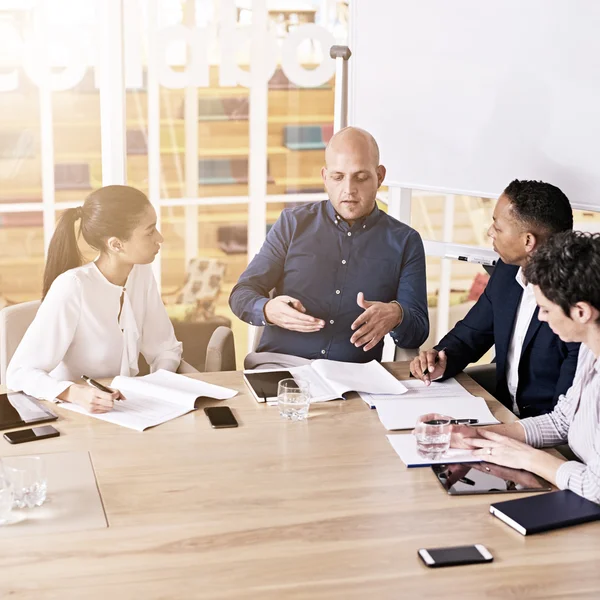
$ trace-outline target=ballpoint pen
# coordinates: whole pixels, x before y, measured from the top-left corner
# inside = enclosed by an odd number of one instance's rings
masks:
[[[478,419],[471,419],[467,418],[459,419],[447,419],[440,418],[436,419],[432,419],[424,422],[425,425],[443,425],[447,424],[456,425],[460,424],[471,425],[477,424],[479,422]]]
[[[97,389],[106,393],[112,394],[116,391],[107,387],[86,375],[82,375],[81,378],[83,380],[89,385]],[[120,401],[120,398],[117,398],[117,401]]]

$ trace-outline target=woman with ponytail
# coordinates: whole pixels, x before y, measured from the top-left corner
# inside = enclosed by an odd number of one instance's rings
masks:
[[[175,337],[173,328],[162,302],[151,267],[164,239],[156,227],[156,213],[146,196],[132,187],[113,185],[92,192],[81,207],[66,210],[61,217],[49,246],[47,262],[44,274],[42,303],[36,317],[23,338],[8,367],[6,383],[9,389],[20,390],[38,398],[77,403],[93,413],[110,412],[116,399],[124,399],[118,390],[111,395],[79,382],[83,374],[96,378],[113,377],[117,375],[136,376],[140,351],[153,371],[161,368],[176,372],[181,360],[182,347]],[[100,253],[94,261],[84,264],[77,242],[77,227],[86,242]]]

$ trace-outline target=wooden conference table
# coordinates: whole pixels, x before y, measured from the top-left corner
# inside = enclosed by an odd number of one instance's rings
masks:
[[[0,548],[0,598],[110,598],[116,600],[150,598],[272,599],[497,598],[600,598],[600,522],[525,538],[489,514],[489,504],[500,496],[448,497],[428,469],[406,469],[390,445],[377,416],[359,398],[312,406],[309,421],[300,424],[281,421],[276,408],[256,403],[246,392],[240,373],[200,374],[204,380],[238,389],[241,393],[229,402],[241,425],[237,429],[212,430],[202,409],[142,433],[59,409],[61,437],[17,447],[2,443],[2,455],[90,450],[109,525],[108,529],[5,539]],[[495,557],[493,564],[428,570],[417,556],[417,548],[484,543]],[[457,379],[472,392],[485,396],[497,418],[506,421],[514,417],[463,373]],[[387,366],[400,378],[408,376],[407,362]]]

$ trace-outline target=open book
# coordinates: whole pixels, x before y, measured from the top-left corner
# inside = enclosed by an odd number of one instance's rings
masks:
[[[310,364],[283,370],[256,370],[244,371],[244,378],[247,385],[252,394],[258,402],[277,402],[277,382],[291,376],[301,382],[308,384],[312,403],[338,399],[344,399],[344,394],[351,392],[362,392],[374,394],[387,394],[396,395],[406,393],[406,388],[378,362],[374,360],[368,363],[349,363],[323,359],[313,360]],[[259,380],[254,374],[263,374]]]
[[[91,414],[82,407],[71,403],[61,403],[62,408],[139,431],[155,426],[195,410],[195,403],[202,398],[219,399],[229,399],[236,395],[237,391],[160,369],[152,374],[140,378],[117,376],[112,380],[110,387],[120,390],[127,399],[125,401],[115,402],[113,410],[103,414]]]

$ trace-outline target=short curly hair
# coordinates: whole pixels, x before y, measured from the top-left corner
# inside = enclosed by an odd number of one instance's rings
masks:
[[[538,286],[547,299],[560,306],[566,315],[570,317],[570,309],[578,302],[586,302],[600,311],[600,235],[575,231],[561,233],[553,236],[532,254],[524,271],[525,278],[530,283]]]
[[[532,232],[548,236],[564,231],[573,230],[573,215],[570,203],[566,195],[557,187],[551,184],[539,181],[521,180],[513,180],[503,192],[511,202],[514,216],[527,227],[532,228]]]

